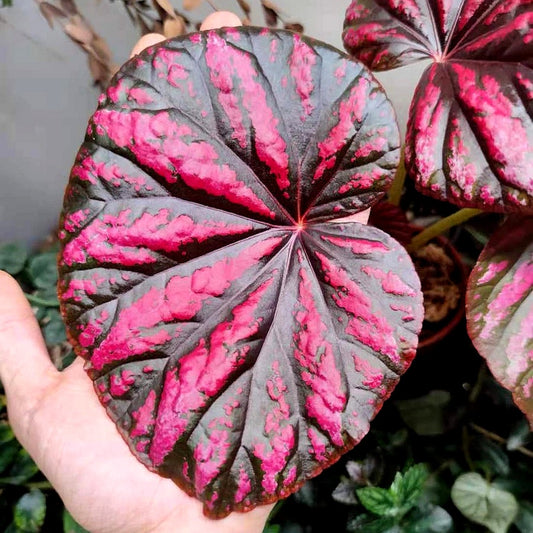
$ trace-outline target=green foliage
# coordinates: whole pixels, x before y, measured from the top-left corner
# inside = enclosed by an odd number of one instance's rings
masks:
[[[451,497],[456,507],[468,518],[474,522],[484,525],[493,533],[506,533],[518,512],[518,504],[513,494],[493,486],[477,473],[469,472],[458,477],[451,490]]]
[[[445,421],[446,409],[450,402],[451,396],[448,391],[434,390],[424,396],[418,398],[396,401],[395,405],[407,426],[419,435],[424,436],[438,435],[443,433],[445,429]]]
[[[421,494],[428,476],[427,468],[422,464],[418,464],[408,469],[404,474],[397,472],[391,486],[387,489],[376,487],[367,487],[359,489],[356,492],[358,498],[362,505],[370,512],[380,516],[385,516],[402,517],[416,505]]]
[[[36,489],[24,494],[18,501],[15,506],[14,513],[14,523],[17,529],[25,533],[38,533],[43,525],[46,513],[46,500],[44,495],[40,490]]]
[[[0,270],[4,270],[12,275],[15,275],[21,272],[27,260],[27,250],[17,243],[8,243],[0,245]]]
[[[37,289],[45,289],[56,286],[58,278],[58,276],[56,252],[44,252],[36,255],[30,258],[27,268],[27,273],[30,280]]]
[[[67,509],[63,509],[63,529],[64,533],[89,533],[85,529],[76,522]],[[274,531],[270,533],[275,533]]]

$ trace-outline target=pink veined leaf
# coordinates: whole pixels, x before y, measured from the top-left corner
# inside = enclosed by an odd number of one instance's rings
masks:
[[[382,197],[394,175],[399,156],[399,135],[391,105],[367,69],[330,47],[291,32],[241,28],[198,33],[154,46],[128,62],[115,78],[90,121],[67,187],[62,217],[59,294],[68,332],[77,354],[87,360],[86,367],[103,405],[137,458],[151,470],[172,479],[188,493],[202,500],[208,516],[219,517],[285,497],[339,458],[365,435],[371,421],[414,357],[423,314],[419,281],[405,249],[380,230],[355,223],[331,223],[333,219],[363,211]]]
[[[467,323],[470,336],[476,348],[485,359],[495,378],[512,393],[515,402],[528,418],[533,427],[533,224],[533,217],[511,216],[492,237],[483,251],[469,279],[467,294]]]
[[[533,121],[533,0],[404,0],[354,0],[347,9],[343,36],[346,50],[375,70],[386,70],[427,58],[435,60],[423,75],[412,101],[406,139],[406,167],[422,193],[466,207],[479,207],[491,211],[533,213]]]

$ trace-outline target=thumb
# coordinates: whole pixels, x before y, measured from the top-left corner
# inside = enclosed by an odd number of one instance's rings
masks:
[[[42,392],[54,383],[59,374],[50,359],[38,324],[22,290],[14,279],[5,272],[0,271],[0,380],[4,387],[9,404],[24,411],[26,407],[37,401]]]

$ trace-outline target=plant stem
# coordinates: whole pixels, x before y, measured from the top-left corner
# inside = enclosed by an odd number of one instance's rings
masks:
[[[210,6],[215,12],[220,10],[214,5],[215,4],[211,1],[213,0],[207,0],[207,2]]]
[[[477,400],[482,390],[484,382],[487,376],[487,366],[484,364],[482,364],[478,373],[476,381],[469,395],[468,400],[469,404],[474,404]]]
[[[469,447],[470,445],[470,439],[467,426],[465,425],[462,429],[462,448],[464,457],[470,471],[475,471],[475,467],[471,458]]]
[[[406,171],[404,159],[404,154],[402,149],[402,152],[398,168],[390,189],[388,193],[388,201],[395,206],[399,206],[401,198],[406,177]]]
[[[479,433],[490,439],[502,444],[507,444],[507,440],[499,435],[492,432],[481,427],[474,423],[470,423],[470,427]],[[529,457],[533,459],[533,452],[524,446],[516,447],[516,450]]]
[[[38,482],[32,482],[24,484],[25,487],[29,489],[34,489],[49,490],[53,489],[53,486],[47,481],[42,481]]]
[[[428,242],[453,227],[458,225],[483,212],[481,209],[464,208],[444,218],[429,226],[413,238],[410,244],[407,248],[410,252],[416,251]]]
[[[37,296],[31,294],[25,293],[25,295],[27,299],[30,303],[38,306],[49,307],[56,307],[60,306],[58,301],[50,300],[43,299]]]

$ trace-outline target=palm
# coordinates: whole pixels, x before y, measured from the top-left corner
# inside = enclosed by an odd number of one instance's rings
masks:
[[[9,417],[15,433],[60,495],[73,516],[92,533],[107,532],[148,532],[259,533],[272,506],[264,506],[245,514],[235,513],[220,521],[212,521],[203,516],[201,503],[185,494],[171,481],[149,471],[133,455],[98,401],[90,379],[83,370],[83,362],[79,360],[62,373],[57,372],[51,363],[32,312],[15,281],[0,274],[0,293],[6,298],[0,298],[0,375],[7,392]]]

